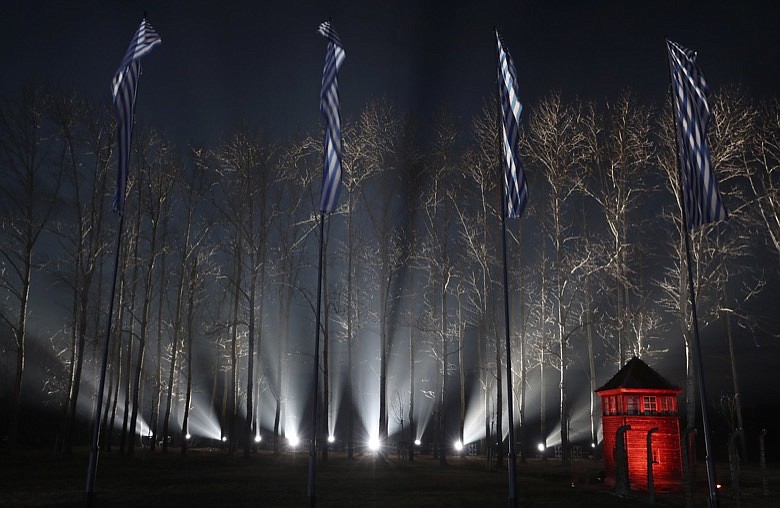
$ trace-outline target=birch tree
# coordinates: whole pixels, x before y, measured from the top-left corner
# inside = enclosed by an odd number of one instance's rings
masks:
[[[527,148],[532,162],[545,178],[549,192],[548,207],[542,214],[543,228],[551,250],[553,269],[552,293],[555,313],[554,318],[557,340],[557,363],[560,376],[560,417],[562,462],[567,465],[570,461],[569,453],[568,424],[569,412],[567,396],[568,338],[570,334],[567,328],[572,308],[573,296],[577,291],[577,273],[587,264],[587,259],[578,258],[575,247],[577,238],[572,230],[571,207],[582,187],[585,139],[581,125],[582,108],[580,104],[566,105],[559,93],[555,93],[538,104],[531,116]]]
[[[63,172],[53,171],[50,147],[46,140],[51,131],[46,118],[47,94],[40,88],[24,88],[18,98],[0,100],[0,161],[5,175],[3,184],[0,188],[0,211],[2,218],[2,242],[0,270],[0,285],[7,295],[0,307],[0,319],[11,332],[16,359],[11,390],[8,438],[9,449],[14,450],[16,444],[25,368],[30,296],[38,262],[35,255],[38,242],[51,217]]]

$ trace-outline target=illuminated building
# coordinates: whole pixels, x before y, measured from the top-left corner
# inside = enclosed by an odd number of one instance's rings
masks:
[[[641,360],[634,357],[611,379],[596,391],[602,400],[603,452],[605,471],[605,483],[615,486],[617,473],[616,442],[619,429],[623,428],[622,437],[624,441],[627,460],[628,482],[632,490],[648,490],[648,471],[647,449],[648,434],[651,429],[658,428],[651,434],[654,490],[658,491],[682,489],[682,471],[680,429],[679,423],[677,397],[681,389],[671,384]]]

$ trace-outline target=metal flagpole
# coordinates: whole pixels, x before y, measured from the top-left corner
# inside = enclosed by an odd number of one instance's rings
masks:
[[[93,416],[93,429],[85,492],[86,504],[90,507],[94,505],[94,487],[98,458],[102,405],[103,401],[114,305],[124,216],[123,207],[125,188],[129,163],[129,154],[135,104],[141,72],[140,58],[162,42],[160,37],[146,21],[148,13],[144,12],[143,19],[132,40],[122,65],[112,81],[112,90],[117,117],[117,143],[120,148],[118,167],[119,171],[114,209],[119,213],[119,221],[117,229],[116,248],[114,264],[114,270],[105,339],[95,412]],[[128,71],[133,75],[130,86],[132,94],[129,111],[125,110],[127,98],[124,89],[127,82],[125,78]],[[126,133],[126,144],[123,149],[122,138]],[[122,124],[126,130],[122,130]]]
[[[93,426],[85,493],[86,497],[86,503],[88,507],[94,506],[94,486],[97,467],[99,447],[99,440],[101,428],[101,415],[109,351],[109,345],[112,328],[113,311],[120,254],[121,242],[124,214],[120,213],[117,231],[113,278],[106,330],[98,390],[95,412],[93,416]]]
[[[497,137],[498,145],[504,144],[503,151],[499,145],[499,154],[503,153],[505,158],[501,170],[501,216],[504,298],[506,363],[508,431],[509,443],[508,449],[509,475],[509,486],[508,507],[514,508],[517,502],[516,493],[516,458],[514,428],[514,405],[512,383],[512,373],[509,306],[509,291],[506,230],[506,218],[520,218],[527,202],[527,190],[524,173],[517,153],[520,115],[522,110],[517,94],[515,69],[510,56],[498,32],[494,26],[498,47],[498,100],[499,104]]]
[[[717,483],[713,452],[713,445],[711,441],[711,434],[707,404],[707,398],[703,372],[703,366],[700,342],[694,281],[692,271],[692,258],[690,244],[690,237],[683,185],[683,171],[680,159],[680,149],[679,142],[680,138],[679,123],[674,116],[677,107],[672,94],[673,78],[672,63],[668,48],[669,41],[667,38],[667,54],[669,63],[670,83],[670,99],[672,103],[672,116],[676,134],[675,139],[677,155],[678,174],[683,226],[689,287],[689,298],[691,306],[693,326],[693,334],[692,338],[697,381],[702,415],[702,424],[705,443],[706,458],[705,458],[708,480],[708,507],[717,508],[719,504],[717,492]]]
[[[506,209],[506,203],[505,196],[502,196],[502,239],[503,261],[504,299],[505,323],[506,370],[507,388],[508,423],[509,443],[508,451],[509,471],[509,488],[508,507],[513,508],[516,506],[516,459],[514,433],[513,400],[512,381],[511,354],[510,331],[508,275],[506,237],[506,221],[505,217]]]
[[[324,222],[325,212],[320,212],[320,235],[319,258],[317,286],[316,320],[315,333],[315,348],[313,366],[313,379],[312,383],[314,396],[311,418],[311,426],[309,456],[308,483],[307,493],[310,507],[316,506],[316,445],[319,379],[319,361],[320,339],[321,313],[322,274],[323,258],[324,230]]]
[[[705,442],[706,460],[705,458],[708,480],[709,508],[715,508],[719,506],[717,491],[717,483],[713,452],[713,448],[707,405],[707,398],[703,372],[703,367],[698,322],[694,283],[692,272],[692,260],[688,227],[687,224],[685,207],[683,203],[682,214],[685,231],[685,242],[689,288],[689,296],[692,310],[694,355],[699,395],[702,413],[702,424]]]
[[[499,171],[501,183],[501,216],[502,238],[503,271],[505,328],[506,370],[509,444],[508,449],[508,464],[509,484],[508,507],[512,508],[516,507],[516,460],[514,430],[511,357],[510,326],[509,307],[508,274],[506,235],[506,216],[507,212],[506,195],[506,177],[501,163],[499,162]],[[501,98],[499,93],[498,102],[499,111],[498,136],[500,145],[502,124],[501,119]],[[499,145],[499,161],[500,161],[501,148]],[[504,436],[498,436],[499,441]]]

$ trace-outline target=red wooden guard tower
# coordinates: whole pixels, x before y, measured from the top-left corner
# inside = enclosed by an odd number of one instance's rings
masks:
[[[624,439],[628,470],[628,482],[633,490],[648,490],[648,466],[647,443],[650,436],[652,444],[652,471],[654,490],[659,491],[681,490],[682,486],[681,446],[677,399],[681,389],[671,384],[641,360],[634,357],[611,379],[596,391],[602,401],[603,452],[605,468],[605,483],[614,486],[616,482],[616,441],[619,428]]]

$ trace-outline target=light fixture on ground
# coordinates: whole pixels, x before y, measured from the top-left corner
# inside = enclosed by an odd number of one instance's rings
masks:
[[[381,443],[378,437],[374,436],[369,439],[368,446],[371,451],[376,451],[380,449]]]
[[[191,438],[191,434],[189,433],[188,433],[185,435],[185,439],[188,440],[192,439]]]
[[[288,442],[290,446],[294,447],[298,446],[299,442],[299,438],[295,435],[293,435],[288,438]]]
[[[221,442],[226,442],[227,440],[227,436],[223,436],[221,440],[223,441]]]
[[[539,443],[537,447],[538,451],[543,452],[545,451],[545,445],[543,443]]]
[[[421,445],[421,441],[420,439],[416,439],[414,442],[414,443],[416,446],[420,446]]]
[[[327,439],[328,442],[330,443],[334,443],[335,441],[335,436],[331,435],[329,435]]]
[[[457,452],[459,452],[463,450],[463,443],[459,440],[458,440],[454,443],[454,447]]]
[[[260,435],[256,435],[254,440],[257,444],[258,443],[262,441],[262,437]]]

